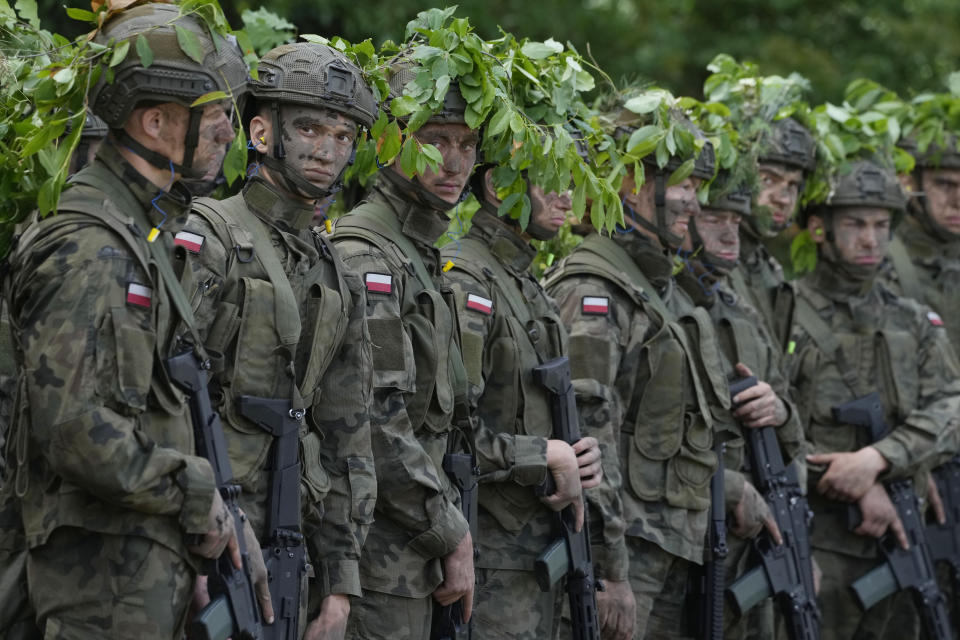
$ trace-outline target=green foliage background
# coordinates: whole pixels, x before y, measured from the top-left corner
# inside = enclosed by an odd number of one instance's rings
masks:
[[[960,3],[955,0],[646,0],[551,0],[545,3],[522,0],[460,0],[458,16],[469,18],[482,38],[497,37],[497,26],[532,40],[570,41],[586,56],[588,43],[594,57],[612,78],[648,79],[678,95],[700,96],[708,62],[720,51],[759,63],[764,74],[786,75],[795,70],[812,81],[811,103],[840,100],[846,85],[855,78],[868,77],[906,97],[915,91],[939,90],[960,57],[960,38],[956,38],[956,27],[960,22]],[[244,10],[269,9],[296,26],[300,33],[339,35],[354,43],[371,37],[377,46],[386,39],[402,40],[404,25],[419,11],[444,4],[429,0],[402,0],[359,2],[352,0],[274,0],[263,5],[256,0],[223,0],[222,5],[232,25],[240,26]],[[61,8],[64,0],[39,0],[45,29],[67,35],[78,35],[82,27],[67,20]],[[86,0],[66,0],[67,6],[89,8]]]

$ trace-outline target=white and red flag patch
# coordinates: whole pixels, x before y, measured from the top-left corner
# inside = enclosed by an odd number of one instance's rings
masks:
[[[473,294],[468,294],[466,305],[467,308],[488,315],[492,313],[493,304],[492,300]]]
[[[204,236],[187,231],[180,231],[174,236],[174,245],[182,246],[192,253],[198,254],[201,250],[205,240]]]
[[[365,276],[365,281],[367,292],[381,293],[388,294],[392,292],[392,276],[387,274],[371,273],[367,273]]]
[[[585,296],[582,300],[582,311],[584,314],[599,315],[606,315],[609,311],[609,297],[597,297]]]
[[[933,311],[928,311],[927,316],[930,323],[934,326],[943,326],[944,324],[942,319],[940,315]]]
[[[152,301],[152,289],[143,285],[132,282],[128,284],[126,296],[126,303],[143,308],[150,308]]]

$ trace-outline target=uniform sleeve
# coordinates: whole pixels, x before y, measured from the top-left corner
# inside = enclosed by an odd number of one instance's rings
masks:
[[[625,524],[621,494],[623,486],[619,447],[621,426],[625,410],[616,383],[631,322],[624,305],[617,305],[614,297],[600,280],[591,278],[581,279],[568,278],[553,286],[549,292],[558,304],[561,318],[568,331],[572,375],[583,434],[597,438],[601,451],[604,476],[599,486],[586,491],[591,527],[591,544],[596,573],[600,577],[614,581],[627,581],[629,561],[624,534]],[[585,313],[584,302],[587,297],[606,301],[607,313]]]
[[[498,432],[478,417],[473,431],[481,482],[504,482],[511,481],[523,486],[537,485],[544,481],[547,471],[546,453],[547,438]],[[448,279],[456,298],[461,338],[461,351],[468,380],[468,401],[472,415],[477,416],[480,399],[484,394],[487,369],[485,363],[489,336],[496,320],[497,309],[495,305],[490,315],[467,309],[467,296],[473,294],[492,301],[493,293],[469,275],[459,270],[452,270]]]
[[[213,497],[214,481],[209,462],[150,439],[139,427],[140,416],[147,408],[150,382],[159,364],[155,359],[156,334],[151,309],[127,303],[127,283],[151,283],[118,236],[97,225],[76,225],[58,229],[32,246],[28,264],[21,265],[14,291],[14,318],[22,336],[25,372],[31,416],[31,455],[41,455],[52,474],[86,490],[104,502],[145,513],[177,516],[185,533],[203,533]],[[191,434],[190,424],[180,424],[179,429]],[[171,420],[189,421],[189,413]],[[154,289],[153,302],[160,296]]]
[[[370,340],[365,317],[366,300],[359,278],[351,275],[348,280],[353,298],[343,341],[320,382],[319,402],[311,409],[309,421],[316,433],[323,436],[317,440],[320,467],[329,475],[329,489],[323,499],[322,524],[313,519],[315,525],[308,534],[311,541],[311,553],[316,569],[316,585],[321,598],[331,594],[361,595],[359,569],[360,554],[374,516],[374,510],[377,499],[377,484],[371,436],[369,409],[373,394],[373,369]]]
[[[367,291],[366,317],[373,363],[373,394],[370,411],[371,437],[377,480],[376,511],[410,534],[410,547],[425,557],[443,557],[452,552],[467,533],[468,527],[458,505],[459,495],[442,470],[438,469],[417,438],[407,410],[406,398],[415,389],[415,368],[411,338],[401,316],[400,303],[403,274],[393,273],[385,257],[374,248],[364,244],[368,248],[340,253],[347,268],[366,280],[371,274],[380,280],[376,289],[385,289],[384,280],[390,278],[389,292]],[[356,242],[345,242],[337,245],[338,249]]]
[[[918,466],[935,464],[949,458],[956,450],[957,419],[960,414],[960,365],[944,328],[929,321],[925,308],[917,314],[922,318],[918,321],[919,367],[917,374],[918,391],[916,406],[889,435],[873,445],[891,465],[884,476],[895,477],[908,477],[915,473]]]

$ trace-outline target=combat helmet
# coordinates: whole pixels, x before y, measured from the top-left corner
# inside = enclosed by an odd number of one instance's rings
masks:
[[[875,207],[889,210],[894,213],[893,224],[899,221],[906,207],[907,199],[894,172],[871,160],[859,160],[851,164],[849,171],[835,173],[830,179],[831,188],[824,202],[802,212],[800,222],[801,226],[805,226],[811,214],[828,214],[833,210],[846,207]]]
[[[951,232],[936,222],[930,214],[925,192],[925,170],[934,169],[960,169],[960,149],[958,145],[957,136],[952,134],[946,134],[943,144],[931,142],[925,151],[921,152],[915,137],[905,137],[898,142],[898,146],[908,152],[916,160],[915,168],[912,174],[916,180],[917,192],[913,194],[909,206],[910,212],[930,233],[946,242],[954,242],[960,239],[960,235]]]
[[[89,100],[93,112],[110,127],[121,142],[156,167],[166,169],[172,164],[168,158],[143,146],[121,130],[133,110],[143,102],[180,104],[190,110],[183,162],[172,167],[186,177],[202,177],[192,166],[194,153],[199,139],[199,126],[204,108],[190,106],[197,98],[214,91],[223,91],[238,100],[246,93],[248,70],[236,41],[231,38],[217,48],[204,24],[194,15],[181,15],[178,6],[162,3],[147,3],[124,11],[106,23],[95,38],[95,43],[106,44],[111,41],[130,42],[143,38],[153,53],[153,62],[147,67],[132,52],[113,69],[113,83],[103,73],[90,91]],[[179,45],[176,28],[186,29],[199,41],[202,62],[198,63],[187,55]]]
[[[805,174],[813,171],[816,165],[816,149],[813,137],[809,130],[794,119],[789,117],[772,122],[769,130],[760,141],[761,149],[759,157],[759,162],[766,162],[777,163],[802,170]]]
[[[261,159],[265,166],[280,175],[298,190],[311,197],[323,198],[340,189],[345,167],[329,189],[318,188],[284,162],[286,155],[283,144],[280,121],[280,105],[293,104],[333,110],[351,119],[369,130],[378,114],[378,105],[372,91],[364,79],[360,70],[340,52],[325,44],[308,42],[280,45],[264,55],[259,64],[258,70],[259,80],[251,81],[250,94],[258,105],[270,105],[274,136],[272,152]]]

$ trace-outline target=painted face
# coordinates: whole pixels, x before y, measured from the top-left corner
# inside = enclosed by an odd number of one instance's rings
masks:
[[[954,234],[960,234],[960,169],[930,169],[923,172],[923,188],[926,195],[927,210],[934,223]]]
[[[703,209],[699,215],[694,218],[694,224],[703,244],[705,252],[722,259],[734,262],[739,258],[740,245],[739,228],[742,216],[738,212],[716,209]]]
[[[283,105],[280,110],[280,123],[286,164],[319,189],[328,189],[333,185],[349,161],[357,134],[357,124],[349,118],[332,110],[296,105]]]
[[[758,168],[761,182],[761,190],[757,199],[758,205],[768,207],[771,213],[771,223],[770,230],[775,233],[782,231],[788,226],[793,216],[798,204],[803,175],[801,170],[774,163],[760,163]]]
[[[833,238],[832,244],[838,261],[860,269],[877,269],[887,253],[891,234],[891,213],[885,209],[874,207],[849,207],[840,209],[833,214],[832,228]]]
[[[443,159],[436,172],[428,168],[423,174],[418,176],[418,180],[429,192],[447,202],[454,204],[458,202],[470,176],[476,160],[479,134],[464,124],[448,123],[428,123],[419,129],[415,134],[416,139],[423,144],[430,144],[437,148]]]
[[[531,223],[548,232],[555,235],[565,222],[572,208],[572,197],[570,191],[544,193],[541,187],[531,184],[530,191],[532,209],[531,214]]]
[[[196,149],[194,153],[193,166],[196,170],[203,172],[202,180],[213,180],[220,171],[229,143],[235,138],[235,133],[231,119],[232,115],[232,103],[228,100],[215,103],[208,103],[204,108],[199,127],[199,135]]]
[[[696,177],[688,177],[679,183],[668,187],[665,194],[666,210],[666,225],[669,232],[680,237],[685,237],[692,218],[700,214],[700,206],[697,197],[697,192],[702,180]]]

